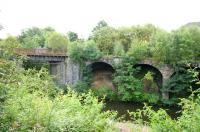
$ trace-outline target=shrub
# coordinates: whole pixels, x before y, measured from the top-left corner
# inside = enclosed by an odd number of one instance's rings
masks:
[[[180,98],[187,97],[191,94],[191,85],[196,81],[193,76],[193,75],[190,71],[190,69],[187,70],[186,68],[180,65],[177,67],[175,67],[175,71],[174,73],[164,86],[162,89],[162,91],[167,92],[169,92],[170,96],[170,100],[166,102],[164,99],[164,103],[168,103],[173,104],[180,102]]]
[[[180,105],[182,107],[181,116],[176,119],[172,119],[166,112],[165,110],[161,109],[160,109],[157,111],[151,110],[153,109],[149,106],[145,106],[143,110],[139,110],[136,112],[130,112],[128,113],[132,116],[136,123],[142,124],[144,125],[145,124],[149,126],[152,130],[153,131],[158,132],[162,131],[163,132],[172,132],[189,131],[193,131],[195,132],[200,130],[200,125],[199,127],[200,119],[199,113],[200,111],[200,106],[199,102],[200,100],[200,96],[198,95],[199,96],[195,99],[194,97],[190,97],[189,99],[182,99]],[[148,120],[149,121],[144,121],[144,117]]]
[[[115,85],[116,87],[117,85],[118,96],[120,100],[125,101],[140,101],[142,93],[141,88],[142,90],[142,84],[140,80],[134,77],[134,73],[136,72],[136,69],[133,68],[135,62],[134,58],[126,57],[125,57],[121,63],[121,64],[116,65],[115,70],[113,81]]]
[[[135,40],[131,46],[131,47],[128,52],[127,54],[130,56],[134,56],[135,58],[135,59],[139,60],[143,60],[147,58],[151,57],[151,53],[149,45],[149,43],[145,41],[144,42],[142,41]]]
[[[114,44],[114,49],[113,54],[116,56],[123,56],[125,53],[124,48],[122,44],[118,42],[119,43],[116,42],[115,46]]]
[[[88,83],[84,81],[79,81],[77,82],[76,83],[76,84],[72,86],[73,90],[75,90],[77,92],[84,93],[88,92],[89,88],[90,87]]]
[[[101,53],[96,44],[94,41],[86,41],[85,44],[84,51],[84,55],[86,60],[90,60],[91,61],[100,59],[102,57],[102,53]]]
[[[117,91],[105,86],[101,86],[103,87],[93,88],[92,89],[94,93],[94,95],[98,96],[96,97],[104,98],[105,97],[107,99],[112,100],[116,100],[117,98]]]
[[[14,48],[18,48],[22,46],[21,45],[18,40],[14,37],[11,36],[1,41],[0,42],[0,58],[8,59],[17,58],[15,55],[16,55],[14,52]]]
[[[70,57],[74,62],[83,63],[83,61],[90,61],[97,60],[102,57],[102,53],[100,51],[97,47],[95,43],[93,42],[95,41],[87,41],[83,43],[75,42],[74,42],[71,46],[69,54]]]
[[[52,100],[43,94],[37,92],[31,93],[23,93],[23,96],[20,97],[22,90],[18,90],[20,91],[16,91],[16,94],[6,102],[4,107],[3,115],[1,119],[1,130],[10,131],[72,131],[70,132],[77,131],[85,132],[94,131],[112,131],[112,127],[114,116],[115,118],[115,113],[105,112],[101,112],[104,104],[100,102],[89,93],[89,94],[78,95],[72,91],[65,95],[61,94],[57,96]]]
[[[48,37],[47,42],[46,47],[50,48],[54,50],[60,50],[67,51],[68,49],[69,41],[66,36],[64,36],[61,34],[54,32],[49,36],[49,39]]]
[[[166,112],[165,110],[161,109],[160,109],[157,111],[151,110],[153,109],[149,106],[145,105],[144,109],[143,110],[139,110],[136,112],[130,112],[128,113],[132,116],[136,123],[141,124],[147,124],[152,130],[153,131],[158,132],[162,131],[163,132],[171,132],[190,131],[195,132],[200,131],[200,114],[199,116],[200,110],[200,89],[196,89],[198,90],[193,91],[189,98],[183,98],[179,104],[180,105],[182,109],[181,114],[181,116],[176,119],[172,119]],[[195,80],[198,78],[198,74],[193,70],[191,70],[192,73]],[[144,121],[144,118],[145,116],[147,121]],[[199,83],[199,79],[197,83],[198,85]]]
[[[33,70],[26,70],[17,68],[13,62],[0,62],[0,95],[1,99],[0,112],[0,130],[3,131],[72,131],[70,132],[77,131],[85,132],[94,131],[113,131],[113,123],[116,113],[106,112],[102,112],[103,107],[103,103],[98,101],[91,93],[79,95],[69,89],[68,92],[65,96],[62,92],[57,92],[55,85],[51,83],[51,79],[45,70],[43,69],[39,71]]]

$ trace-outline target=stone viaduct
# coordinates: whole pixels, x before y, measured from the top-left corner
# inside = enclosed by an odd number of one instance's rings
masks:
[[[49,62],[50,66],[50,74],[55,77],[58,82],[62,84],[74,84],[82,78],[81,76],[81,72],[79,64],[72,62],[68,56],[64,52],[60,51],[54,51],[46,49],[15,49],[15,52],[19,55],[23,55],[27,56],[29,60],[37,62]],[[144,69],[149,69],[153,71],[159,78],[159,87],[161,88],[174,72],[172,68],[166,64],[160,65],[151,60],[144,60],[135,65],[137,67],[141,67],[142,71]],[[95,71],[99,71],[103,73],[103,71],[110,71],[110,73],[114,73],[113,65],[116,64],[120,63],[120,58],[116,58],[108,59],[103,58],[97,61],[91,61],[85,62],[87,66],[92,66],[92,70],[95,74]],[[162,97],[167,99],[169,97],[167,93],[162,93]]]

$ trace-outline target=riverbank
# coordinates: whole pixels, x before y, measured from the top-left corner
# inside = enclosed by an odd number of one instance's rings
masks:
[[[131,121],[131,117],[129,115],[127,111],[134,112],[135,112],[139,109],[143,109],[144,105],[143,103],[131,102],[115,101],[107,101],[106,100],[105,105],[104,111],[108,111],[106,110],[113,111],[117,111],[118,115],[117,116],[121,119],[127,121]],[[160,108],[165,109],[170,116],[174,119],[180,116],[180,113],[178,113],[181,109],[180,107],[176,106],[166,106],[154,105],[152,107],[154,110],[158,110]]]

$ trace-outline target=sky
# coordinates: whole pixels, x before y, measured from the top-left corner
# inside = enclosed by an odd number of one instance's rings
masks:
[[[104,20],[111,26],[116,27],[139,25],[149,24],[150,23],[154,25],[164,29],[168,31],[174,30],[185,24],[189,22],[196,22],[200,21],[200,0],[0,0],[0,24],[5,28],[0,31],[0,38],[4,38],[10,35],[19,35],[23,29],[34,27],[38,27],[43,28],[49,26],[53,27],[57,31],[65,34],[69,31],[76,32],[82,38],[86,38],[90,35],[91,31],[97,24],[100,20]]]

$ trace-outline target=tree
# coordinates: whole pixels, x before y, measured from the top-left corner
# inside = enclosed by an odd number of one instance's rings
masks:
[[[68,38],[70,41],[71,42],[77,41],[78,40],[78,36],[77,33],[70,31],[67,33]]]
[[[44,32],[56,32],[54,31],[56,30],[51,27],[45,27],[45,28],[41,30]]]
[[[190,62],[195,60],[195,59],[199,57],[200,47],[200,37],[199,39],[200,33],[200,28],[196,26],[191,26],[189,27],[183,27],[173,32],[172,35],[173,43],[172,47],[173,51],[173,58],[175,58],[175,61],[190,61]]]
[[[134,40],[131,45],[131,47],[130,47],[128,52],[127,53],[128,55],[133,57],[137,60],[140,61],[138,60],[143,60],[150,57],[149,48],[148,42],[136,40]]]
[[[117,42],[119,37],[118,38],[118,33],[116,29],[111,27],[105,26],[107,27],[103,27],[98,30],[97,30],[94,32],[93,33],[92,38],[96,43],[99,49],[106,54],[112,54],[113,52],[115,43]]]
[[[84,57],[87,61],[88,60],[92,61],[100,59],[102,56],[102,54],[98,48],[95,42],[91,40],[90,41],[86,41],[84,44],[85,48],[84,46]]]
[[[68,37],[63,36],[63,35],[56,32],[55,32],[51,34],[47,40],[47,45],[45,46],[54,50],[60,50],[67,51],[68,46],[69,42],[70,41],[66,38]]]
[[[98,48],[96,44],[93,40],[88,40],[90,41],[86,41],[82,43],[78,42],[77,41],[72,44],[71,45],[69,52],[69,55],[71,59],[75,62],[83,63],[83,61],[92,61],[100,59],[102,56],[102,54]]]
[[[104,27],[107,27],[109,25],[103,20],[102,20],[98,22],[96,27],[93,28],[92,32],[94,32]]]
[[[119,40],[120,42],[123,46],[124,51],[127,52],[130,47],[132,42],[134,38],[135,32],[133,32],[133,29],[128,27],[123,27],[118,29],[119,33]]]
[[[132,29],[135,34],[134,38],[135,36],[135,40],[136,39],[140,41],[145,41],[149,42],[150,41],[152,36],[154,35],[157,30],[157,29],[154,25],[148,24],[147,25],[141,26],[133,26]]]
[[[22,42],[22,47],[25,48],[34,48],[45,47],[46,40],[48,37],[50,33],[51,35],[51,33],[56,31],[53,28],[49,27],[44,28],[44,29],[36,27],[32,27],[34,28],[29,28],[25,30],[23,30],[21,34],[18,38],[20,42],[21,44]]]
[[[21,46],[21,45],[17,39],[16,37],[9,36],[9,37],[1,41],[0,42],[0,59],[1,57],[4,58],[9,58],[13,57],[14,53],[13,49],[14,50],[16,48],[22,47]]]
[[[151,43],[150,41],[152,47],[151,47],[154,60],[158,61],[156,62],[165,63],[169,63],[167,64],[174,62],[173,52],[174,52],[172,48],[173,47],[172,40],[172,35],[163,30],[160,30],[156,32],[153,37],[152,36]]]
[[[20,42],[21,43],[22,43],[23,48],[33,48],[44,47],[45,40],[43,35],[41,29],[37,28],[38,27],[34,27],[32,28],[28,28],[30,29],[23,30],[21,34],[18,38]]]

